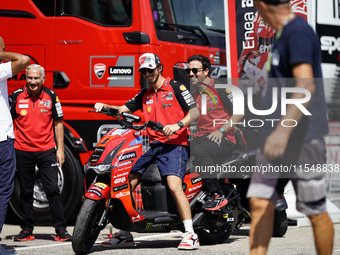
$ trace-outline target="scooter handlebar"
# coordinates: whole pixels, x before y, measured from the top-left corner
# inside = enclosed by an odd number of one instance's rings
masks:
[[[99,113],[106,114],[108,116],[113,117],[118,116],[118,109],[111,108],[107,107],[103,107],[101,111],[94,111],[90,110],[87,112],[92,113]]]
[[[154,130],[163,134],[167,137],[168,141],[170,141],[170,139],[168,135],[163,131],[164,126],[159,122],[149,121],[150,122],[146,123],[146,126],[152,129],[153,130]]]

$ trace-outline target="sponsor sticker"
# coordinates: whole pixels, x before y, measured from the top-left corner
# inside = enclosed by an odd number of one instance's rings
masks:
[[[93,193],[97,195],[99,197],[103,196],[102,195],[100,192],[94,189],[90,189],[89,188],[88,193]]]
[[[93,186],[98,187],[102,189],[104,189],[109,186],[103,183],[97,183]]]
[[[28,108],[29,105],[27,104],[19,104],[18,106],[19,110],[21,108]]]
[[[21,116],[26,116],[27,114],[27,110],[21,110],[20,113]]]
[[[132,222],[137,222],[141,220],[141,218],[139,214],[135,217],[133,215],[131,218]]]
[[[185,86],[186,85],[180,85],[180,90],[182,91],[186,91],[187,90]]]
[[[119,162],[126,161],[124,160],[129,160],[137,157],[137,155],[135,151],[127,153],[126,153],[118,156],[118,157]]]
[[[130,195],[130,191],[124,191],[126,192],[121,192],[116,195],[116,198],[124,197]]]
[[[193,185],[203,180],[201,179],[203,178],[199,177],[197,178],[191,179],[191,181]]]
[[[128,188],[128,184],[124,184],[124,185],[116,187],[113,187],[113,192],[115,192]]]
[[[140,137],[142,136],[138,137],[131,142],[129,146],[140,144],[142,143],[142,137]]]
[[[52,103],[51,100],[47,100],[44,104],[44,105],[46,108],[50,108]],[[60,103],[61,102],[57,103],[60,104]]]
[[[162,92],[161,95],[161,99],[162,101],[167,100],[173,100],[173,92]]]
[[[112,168],[118,168],[122,166],[128,165],[133,163],[133,160],[131,160],[118,164],[117,164]]]

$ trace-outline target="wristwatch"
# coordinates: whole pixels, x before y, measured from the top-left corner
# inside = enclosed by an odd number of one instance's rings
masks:
[[[177,123],[181,130],[184,126],[183,122],[180,121],[178,122]]]
[[[225,134],[226,130],[222,127],[220,127],[219,130],[222,134]]]

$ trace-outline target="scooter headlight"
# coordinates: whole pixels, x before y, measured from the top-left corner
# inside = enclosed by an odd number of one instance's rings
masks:
[[[93,166],[92,166],[87,163],[86,163],[84,167],[84,172],[85,174],[91,169],[97,173],[98,174],[102,174],[106,172],[109,172],[110,170],[111,165],[109,164],[101,164]]]
[[[98,171],[101,172],[105,172],[109,170],[111,166],[110,164],[107,164],[103,165],[99,165],[95,166],[98,167]]]

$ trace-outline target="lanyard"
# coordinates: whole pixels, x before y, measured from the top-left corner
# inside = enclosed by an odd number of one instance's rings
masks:
[[[294,19],[296,15],[294,13],[290,13],[288,18],[284,23],[282,28],[276,32],[272,46],[268,52],[267,67],[268,74],[271,70],[272,54],[272,49],[274,46],[274,44],[278,42],[278,41],[281,37],[283,30],[289,22],[290,22]]]

